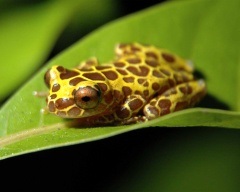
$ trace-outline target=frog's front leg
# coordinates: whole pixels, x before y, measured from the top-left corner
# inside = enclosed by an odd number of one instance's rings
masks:
[[[146,103],[146,100],[140,95],[129,95],[124,103],[118,108],[117,109],[114,114],[115,121],[121,124],[128,124],[135,123],[140,121],[144,121],[145,117],[139,116],[137,116],[138,113],[143,107]]]
[[[90,70],[91,68],[99,65],[99,63],[96,57],[93,57],[89,59],[80,63],[76,68],[80,70]]]
[[[198,80],[200,81],[194,81],[180,84],[168,90],[162,94],[152,99],[144,108],[143,112],[147,119],[153,119],[163,115],[167,114],[186,108],[191,107],[197,103],[204,96],[206,92],[206,88],[205,84],[203,80]]]

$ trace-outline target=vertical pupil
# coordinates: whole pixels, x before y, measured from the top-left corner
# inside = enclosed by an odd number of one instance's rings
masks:
[[[82,96],[82,101],[87,102],[91,99],[90,98],[89,96],[84,96],[83,98]]]

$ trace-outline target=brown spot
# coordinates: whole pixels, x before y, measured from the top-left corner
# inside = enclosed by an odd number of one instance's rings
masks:
[[[159,71],[155,70],[153,70],[152,75],[158,78],[164,78],[164,77]]]
[[[183,94],[188,95],[186,94],[191,94],[192,92],[192,88],[189,86],[183,86],[185,87],[180,87],[179,89]]]
[[[139,99],[135,99],[131,101],[130,101],[128,105],[129,105],[130,109],[134,111],[140,109],[143,105],[143,101]]]
[[[116,90],[113,91],[113,96],[114,100],[118,101],[117,102],[121,100],[123,97],[122,93],[120,91]]]
[[[51,97],[51,99],[55,99],[57,96],[57,94],[53,94],[49,97]]]
[[[81,111],[78,107],[74,107],[70,109],[67,113],[70,117],[75,117],[79,116],[79,115]]]
[[[145,67],[139,67],[141,72],[139,73],[141,73],[140,76],[147,76],[149,72],[149,68]]]
[[[78,72],[66,69],[65,71],[60,74],[60,78],[63,80],[64,79],[68,79],[78,75],[80,74]]]
[[[117,67],[124,67],[125,65],[125,63],[121,62],[114,62],[114,66]]]
[[[94,122],[94,124],[99,124],[97,123],[102,124],[107,122],[107,118],[106,120],[105,116],[100,116],[102,117],[98,117]]]
[[[168,82],[171,88],[172,87],[175,85],[175,81],[172,79],[168,79]]]
[[[160,91],[159,89],[159,94],[161,94],[168,90],[169,88],[169,86],[167,85],[163,85],[165,86],[161,87]]]
[[[154,91],[158,91],[160,89],[160,85],[159,84],[155,82],[155,83],[152,84],[152,88]]]
[[[163,69],[159,70],[164,74],[168,76],[172,75],[171,74],[168,70]]]
[[[119,73],[123,75],[127,75],[128,73],[127,74],[126,70],[122,69],[116,69]]]
[[[116,114],[118,117],[118,118],[122,119],[129,118],[130,114],[129,110],[125,108],[118,108],[120,109],[116,110]]]
[[[108,106],[105,104],[101,102],[102,103],[99,103],[96,110],[101,111],[106,110]],[[111,112],[109,110],[106,112]]]
[[[61,117],[65,117],[66,116],[66,112],[64,111],[57,111],[57,115]]]
[[[50,112],[55,112],[56,109],[53,101],[50,101],[48,105],[48,108]]]
[[[52,69],[47,70],[47,71],[44,76],[44,80],[46,85],[48,86],[46,87],[50,87],[50,79],[51,81],[50,70]]]
[[[142,83],[146,82],[146,79],[139,79],[137,80],[139,84],[144,84]]]
[[[166,61],[171,63],[175,61],[175,60],[174,56],[168,53],[162,53],[162,56]]]
[[[145,81],[143,85],[144,87],[148,87],[149,86],[149,82]]]
[[[182,101],[184,102],[178,102],[175,107],[174,111],[178,111],[184,109],[188,107],[188,102],[186,101]]]
[[[59,109],[63,109],[68,107],[74,104],[74,99],[73,99],[59,98],[61,99],[57,99],[55,103],[55,107]]]
[[[106,104],[110,104],[112,102],[113,98],[113,96],[111,92],[109,92],[103,96],[104,98],[104,100]]]
[[[171,101],[167,99],[163,99],[159,101],[158,104],[158,105],[161,109],[161,115],[164,115],[170,113]]]
[[[106,84],[102,83],[97,83],[103,93],[104,92],[108,89],[108,86]]]
[[[122,49],[123,48],[124,48],[129,44],[122,43],[117,45],[119,46],[118,47]]]
[[[131,64],[136,64],[141,63],[141,59],[137,58],[129,58],[125,60]]]
[[[130,87],[124,86],[123,85],[122,90],[125,96],[127,96],[131,94],[132,93],[132,89],[128,88]]]
[[[132,52],[136,52],[141,51],[141,49],[133,45],[132,44],[131,49]]]
[[[75,86],[76,85],[80,82],[82,81],[86,81],[86,80],[80,77],[75,77],[77,78],[74,78],[69,81],[69,85]]]
[[[113,92],[113,96],[116,98],[120,97],[121,96],[121,92],[117,90],[114,90]]]
[[[102,65],[100,66],[96,66],[97,71],[98,70],[102,70],[112,68],[110,66],[106,66]]]
[[[61,73],[64,72],[65,72],[65,68],[61,66],[59,66],[55,69],[59,70],[57,71]]]
[[[105,75],[107,79],[112,80],[116,80],[118,77],[118,75],[113,71],[103,71],[102,73]]]
[[[149,95],[149,90],[144,90],[143,93],[145,97],[148,97]]]
[[[156,53],[152,52],[146,52],[146,56],[149,57],[153,58],[157,60],[158,59],[158,55]]]
[[[89,79],[94,80],[105,80],[105,79],[100,73],[94,72],[96,73],[87,73],[83,74],[83,76]]]
[[[142,95],[142,92],[138,90],[137,90],[133,93],[137,95]]]
[[[188,94],[191,94],[193,90],[191,86],[188,85],[187,88],[188,86]]]
[[[138,67],[140,68],[129,66],[127,69],[132,73],[135,75],[140,76],[147,76],[149,72],[149,68],[142,66]]]
[[[130,83],[134,82],[134,77],[124,77],[123,79],[126,83]]]
[[[60,89],[60,85],[56,83],[56,85],[55,83],[52,87],[52,92],[56,92]]]
[[[112,122],[115,118],[113,114],[105,116],[104,115],[105,119],[106,119],[110,122]]]
[[[145,63],[150,66],[155,67],[159,65],[159,64],[160,63],[155,60],[151,60],[147,59],[146,58]]]

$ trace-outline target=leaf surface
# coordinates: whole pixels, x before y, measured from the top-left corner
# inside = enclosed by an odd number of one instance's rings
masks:
[[[231,128],[240,128],[240,105],[239,107],[240,100],[238,92],[239,88],[239,39],[239,26],[240,20],[238,12],[238,8],[240,4],[238,0],[229,2],[223,1],[194,0],[192,1],[173,1],[168,3],[162,4],[113,22],[101,28],[75,44],[52,60],[13,96],[0,111],[0,119],[1,123],[0,134],[2,137],[0,141],[0,154],[1,158],[5,158],[33,151],[79,143],[83,143],[108,137],[133,130],[148,127],[176,127],[197,126]],[[44,99],[36,98],[32,96],[32,91],[40,91],[47,90],[43,81],[43,76],[46,71],[51,65],[58,64],[71,68],[75,66],[81,61],[93,56],[99,57],[100,62],[105,62],[110,60],[114,57],[113,50],[114,45],[119,42],[133,42],[135,41],[145,43],[168,49],[186,58],[189,58],[194,61],[196,69],[204,75],[208,88],[208,94],[228,107],[230,111],[217,109],[197,108],[184,110],[144,123],[125,126],[83,128],[72,126],[71,122],[52,115],[44,115],[40,113],[40,109],[44,107],[45,103]],[[223,18],[222,12],[226,13]]]

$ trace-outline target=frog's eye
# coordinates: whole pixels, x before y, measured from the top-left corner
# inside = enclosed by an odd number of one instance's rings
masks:
[[[100,89],[93,87],[95,88],[88,86],[84,87],[80,87],[74,94],[74,99],[77,106],[83,109],[90,109],[95,108],[98,104],[100,100],[101,96],[101,94]]]

